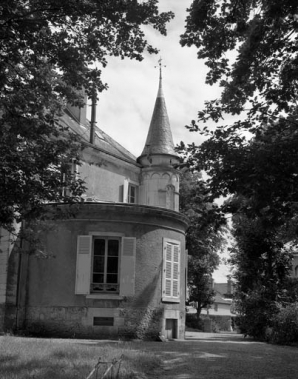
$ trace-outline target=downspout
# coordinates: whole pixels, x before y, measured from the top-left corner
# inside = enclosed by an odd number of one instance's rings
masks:
[[[93,144],[94,144],[94,139],[96,119],[96,112],[97,100],[97,96],[95,88],[95,86],[94,86],[92,98],[91,112],[91,116],[90,133],[90,143]]]
[[[24,328],[24,323],[26,318],[27,306],[27,285],[28,271],[27,273],[28,267],[28,255],[26,257],[22,254],[28,254],[27,252],[22,252],[25,246],[25,242],[22,237],[20,240],[19,248],[21,252],[19,252],[18,271],[17,280],[16,303],[16,329],[17,331]],[[22,222],[21,230],[25,229],[25,221]],[[21,308],[22,312],[19,312]]]

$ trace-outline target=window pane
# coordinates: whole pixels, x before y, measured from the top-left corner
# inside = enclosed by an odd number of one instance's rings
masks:
[[[109,257],[107,263],[107,271],[108,275],[110,273],[118,273],[118,257]]]
[[[104,275],[102,274],[93,274],[93,283],[103,283],[104,281]]]
[[[119,251],[119,240],[108,240],[108,256],[113,256],[118,257]]]
[[[93,247],[93,267],[91,289],[92,292],[119,292],[119,286],[118,282],[119,278],[118,272],[119,270],[118,266],[119,262],[120,250],[120,239],[111,237],[95,237]]]
[[[136,186],[130,185],[129,188],[129,200],[128,198],[129,203],[136,203],[136,202],[137,187]]]
[[[114,324],[114,318],[110,317],[94,317],[93,320],[93,325],[96,326],[113,326]]]
[[[93,265],[93,271],[99,273],[103,273],[104,271],[104,256],[94,256]]]
[[[103,239],[97,239],[97,237],[94,241],[94,255],[99,255],[104,256],[105,252],[105,240]]]
[[[118,275],[116,274],[108,274],[107,277],[107,283],[118,283]]]
[[[136,195],[136,187],[132,186],[130,186],[129,196],[130,198],[129,202],[131,203],[135,203]]]

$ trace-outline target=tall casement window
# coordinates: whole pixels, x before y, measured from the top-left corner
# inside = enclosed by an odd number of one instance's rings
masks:
[[[129,184],[128,189],[128,203],[133,203],[133,204],[137,203],[137,187],[135,185]]]
[[[61,194],[63,196],[70,196],[71,194],[69,188],[65,185],[74,179],[77,179],[79,172],[79,167],[75,159],[72,159],[68,164],[64,164],[61,168],[61,185],[62,183]]]
[[[130,182],[129,179],[125,178],[124,180],[124,184],[120,186],[120,192],[119,201],[126,203],[137,204],[138,200],[138,186],[136,182]]]
[[[91,293],[102,292],[112,292],[119,293],[119,269],[120,247],[120,239],[109,237],[95,237],[93,240],[93,251],[92,272]]]
[[[163,301],[180,303],[180,243],[181,242],[165,238],[163,240],[163,274],[162,297]]]
[[[136,243],[136,238],[132,237],[124,237],[109,235],[101,235],[101,233],[90,234],[92,235],[78,235],[77,246],[76,278],[75,289],[75,293],[79,295],[107,295],[134,296],[135,271]]]

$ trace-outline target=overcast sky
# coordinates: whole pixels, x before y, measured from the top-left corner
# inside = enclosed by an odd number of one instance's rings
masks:
[[[126,59],[110,58],[108,65],[103,71],[102,76],[104,82],[108,83],[109,89],[100,94],[100,98],[97,110],[97,125],[136,156],[140,155],[144,147],[158,88],[158,81],[159,73],[157,68],[160,54],[166,68],[163,68],[163,88],[174,141],[175,145],[182,141],[189,143],[193,142],[200,143],[200,134],[188,132],[184,126],[197,116],[197,112],[201,108],[205,100],[215,98],[219,92],[215,86],[211,87],[205,84],[205,77],[207,69],[203,62],[196,58],[196,48],[181,47],[179,43],[179,36],[183,33],[186,16],[186,8],[191,4],[191,0],[160,0],[160,11],[172,10],[175,14],[175,18],[168,25],[168,34],[166,38],[150,27],[146,27],[145,31],[148,42],[161,51],[159,55],[152,55],[146,54],[144,60],[140,62]]]
[[[148,42],[160,50],[160,55],[152,55],[146,54],[144,60],[140,62],[126,59],[110,58],[107,67],[103,70],[102,77],[104,82],[108,83],[109,89],[100,94],[97,110],[97,126],[103,130],[138,158],[141,153],[145,144],[158,89],[159,69],[155,68],[161,55],[164,66],[163,71],[163,88],[174,141],[174,145],[180,142],[201,144],[202,138],[199,133],[190,133],[184,126],[193,119],[197,119],[197,111],[203,107],[204,101],[216,98],[220,93],[218,87],[206,85],[205,80],[207,69],[203,61],[197,59],[196,48],[182,47],[179,43],[180,35],[184,32],[185,20],[187,15],[186,8],[190,6],[192,0],[159,0],[160,6],[160,11],[171,11],[175,12],[175,17],[168,25],[168,33],[165,38],[152,28],[146,27],[145,31]],[[216,273],[215,280],[222,282],[226,281],[227,270],[225,268]]]

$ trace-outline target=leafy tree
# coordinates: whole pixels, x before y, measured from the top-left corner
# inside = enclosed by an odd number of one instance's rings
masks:
[[[0,225],[13,231],[13,222],[35,219],[42,211],[43,202],[74,201],[84,190],[83,182],[66,169],[71,159],[75,159],[79,164],[81,144],[77,137],[69,130],[61,126],[58,121],[67,103],[82,107],[84,100],[82,94],[85,90],[89,98],[108,87],[101,81],[101,69],[107,65],[107,57],[111,55],[123,58],[142,60],[144,51],[156,54],[157,50],[147,43],[142,27],[149,24],[161,33],[166,34],[165,24],[174,16],[171,12],[158,14],[157,0],[149,0],[142,2],[135,0],[109,0],[105,1],[91,0],[2,0],[0,7],[0,153],[1,157],[0,170]],[[62,196],[64,186],[69,188],[71,196]],[[61,171],[67,171],[62,180]]]
[[[281,2],[277,0],[194,0],[188,10],[185,33],[181,37],[181,44],[189,46],[194,45],[198,48],[198,58],[206,60],[206,64],[210,69],[206,79],[207,83],[212,84],[219,82],[223,90],[221,99],[208,102],[204,111],[199,113],[199,120],[212,119],[218,121],[224,113],[238,114],[248,108],[247,119],[234,125],[254,132],[260,123],[271,123],[282,114],[287,116],[291,122],[297,122],[290,117],[296,112],[297,82],[298,68],[297,41],[298,11],[298,3],[294,0],[288,0]],[[232,52],[236,55],[236,59],[229,59],[227,53]]]
[[[288,291],[288,276],[291,256],[283,250],[285,242],[297,238],[297,168],[295,164],[297,157],[297,121],[298,37],[298,3],[294,0],[279,1],[275,0],[194,0],[188,10],[185,33],[181,37],[181,45],[198,47],[198,56],[210,68],[205,81],[211,85],[218,83],[222,89],[221,97],[205,103],[205,107],[198,112],[198,121],[192,121],[188,128],[192,131],[198,131],[207,138],[201,146],[181,144],[180,149],[188,166],[198,170],[204,169],[208,173],[207,187],[210,192],[210,201],[221,196],[234,196],[233,200],[225,202],[221,209],[234,215],[235,235],[239,247],[232,256],[232,262],[236,268],[237,287],[236,296],[238,310],[249,333],[257,337],[264,336],[264,331],[271,322],[271,315],[278,311],[277,305],[291,300]]]
[[[267,219],[262,217],[249,218],[244,214],[241,213],[234,216],[234,237],[237,243],[235,247],[232,249],[230,262],[234,268],[235,288],[235,307],[238,317],[237,322],[243,332],[257,338],[262,339],[266,338],[266,333],[268,327],[272,327],[272,322],[274,315],[278,313],[279,307],[297,299],[297,298],[292,292],[288,276],[291,269],[291,261],[292,257],[290,249],[285,249],[284,244],[278,233],[273,229],[267,228]]]
[[[223,230],[226,223],[225,219],[217,206],[206,201],[207,195],[205,186],[200,174],[188,172],[184,172],[181,176],[180,189],[180,211],[188,217],[189,221],[189,226],[186,233],[186,246],[189,255],[188,268],[188,278],[189,300],[195,303],[197,308],[197,318],[199,318],[202,308],[207,307],[213,303],[215,293],[211,286],[212,274],[219,264],[219,258],[218,253],[224,243]]]
[[[198,112],[198,124],[194,120],[189,127],[191,131],[199,131],[209,139],[199,147],[193,145],[180,147],[187,153],[189,166],[206,169],[210,177],[209,182],[213,197],[225,196],[246,190],[255,193],[257,189],[265,185],[264,192],[273,184],[275,189],[274,205],[282,208],[285,195],[292,195],[297,173],[292,164],[297,155],[296,143],[297,127],[297,108],[296,104],[297,92],[298,64],[297,45],[298,5],[295,0],[280,1],[254,0],[194,0],[189,8],[185,32],[181,37],[181,45],[186,46],[195,45],[198,49],[198,58],[206,60],[206,65],[210,68],[206,81],[211,85],[218,82],[223,89],[221,98],[206,102],[205,109]],[[224,125],[224,119],[228,114],[233,116],[230,125]],[[246,140],[256,136],[257,141],[252,145]],[[214,123],[221,122],[221,126],[214,127]],[[274,200],[269,197],[267,204]],[[228,58],[231,51],[233,59]],[[257,157],[251,157],[257,151]],[[287,181],[280,181],[281,177]],[[273,169],[276,163],[278,168]],[[296,202],[292,196],[291,201]],[[269,173],[264,175],[269,168]]]

